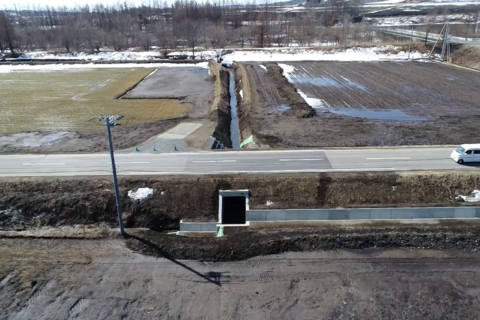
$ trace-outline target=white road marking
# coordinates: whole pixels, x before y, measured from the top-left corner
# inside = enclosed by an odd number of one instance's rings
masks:
[[[382,158],[365,158],[368,160],[408,160],[412,158],[410,157],[386,157]]]
[[[152,162],[150,162],[114,162],[117,164],[148,164]],[[111,162],[109,162],[107,163],[111,165]]]
[[[22,165],[26,166],[41,165],[65,165],[65,163],[23,163]]]
[[[321,161],[324,159],[279,159],[279,161],[283,162],[294,161]]]
[[[203,160],[199,160],[197,161],[193,161],[191,162],[200,163],[230,163],[238,161],[236,160],[207,160],[201,161]]]

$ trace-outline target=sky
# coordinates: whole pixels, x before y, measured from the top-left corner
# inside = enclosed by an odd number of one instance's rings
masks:
[[[52,6],[56,7],[63,6],[72,7],[78,5],[93,5],[97,4],[112,5],[126,2],[132,5],[140,5],[143,3],[147,4],[151,2],[150,0],[128,0],[124,1],[114,0],[13,0],[0,0],[0,8],[13,8],[14,4],[19,9],[25,8],[29,6]],[[161,4],[164,1],[159,1]]]

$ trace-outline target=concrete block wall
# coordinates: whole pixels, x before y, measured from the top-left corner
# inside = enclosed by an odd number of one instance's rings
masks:
[[[185,222],[181,221],[180,224],[180,231],[183,232],[216,232],[217,230],[217,222]]]
[[[458,219],[471,218],[480,218],[480,207],[444,207],[440,208],[434,207],[423,207],[419,208],[392,208],[340,209],[299,209],[251,210],[247,211],[246,221],[292,221],[325,220],[389,220],[412,219],[435,219],[454,218]]]

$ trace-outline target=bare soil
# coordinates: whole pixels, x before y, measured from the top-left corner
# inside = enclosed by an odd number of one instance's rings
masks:
[[[103,152],[109,150],[107,133],[106,130],[101,132],[87,133],[69,132],[65,138],[60,139],[49,142],[44,142],[37,146],[29,144],[23,146],[13,139],[9,144],[9,140],[5,138],[1,145],[0,154],[21,153],[55,153],[78,152]],[[179,119],[158,121],[139,124],[117,126],[111,130],[114,148],[115,150],[125,149],[139,144],[147,140],[151,137],[162,133],[172,128],[183,121],[184,117]],[[44,137],[52,134],[52,132],[36,133],[38,142]]]
[[[131,252],[122,239],[106,238],[85,240],[71,239],[5,239],[0,239],[0,318],[5,319],[280,319],[366,319],[410,319],[478,319],[480,315],[480,255],[476,252],[466,252],[462,250],[365,249],[304,253],[285,253],[278,240],[273,242],[282,253],[233,262],[213,262],[177,260],[173,257],[150,257]],[[141,234],[127,241],[128,247],[135,246],[135,241],[152,250],[171,245],[157,244],[156,240],[180,239],[176,236],[164,236],[153,241]],[[251,244],[254,251],[259,247],[255,242],[239,241],[231,251],[235,254],[239,244]],[[202,249],[199,239],[187,239],[193,248]],[[214,240],[218,243],[233,244],[232,240]],[[458,236],[450,238],[459,248]],[[299,238],[298,245],[308,242]],[[430,239],[438,239],[433,231]]]
[[[140,83],[132,90],[123,95],[121,99],[177,99],[185,103],[193,105],[189,110],[188,114],[190,118],[200,118],[207,117],[209,113],[213,99],[213,90],[214,86],[210,77],[207,69],[199,67],[176,67],[172,68],[159,68]]]
[[[460,65],[466,67],[475,69],[480,70],[480,47],[474,46],[463,45],[455,48],[452,53],[452,63]]]
[[[455,206],[460,205],[455,198],[459,195],[469,194],[480,186],[480,174],[476,172],[466,172],[458,173],[357,173],[253,175],[183,176],[164,177],[160,176],[149,178],[143,177],[120,178],[119,181],[125,225],[130,228],[139,227],[157,230],[178,230],[180,219],[218,221],[218,190],[249,189],[251,193],[250,204],[251,209],[274,208],[288,209],[309,208],[365,207]],[[42,178],[7,178],[0,180],[0,229],[7,230],[24,229],[39,226],[60,226],[82,224],[117,226],[117,219],[114,194],[111,177],[97,178],[79,178],[58,179]],[[142,186],[155,189],[153,197],[140,201],[131,201],[127,195],[129,190],[136,190]]]
[[[283,70],[274,64],[267,64],[268,73],[255,66],[245,66],[248,74],[249,87],[256,91],[251,95],[253,100],[244,111],[243,117],[256,141],[273,147],[286,148],[421,145],[434,145],[475,143],[475,129],[479,118],[480,97],[476,89],[480,83],[480,73],[443,64],[386,62],[370,63],[294,62],[289,64],[296,67],[297,71],[294,75],[296,83],[292,86],[282,75]],[[315,109],[316,116],[298,116],[298,100],[303,100],[296,90],[301,89],[309,97],[323,100],[324,107]],[[280,112],[270,109],[272,97],[279,103],[291,108]],[[385,118],[392,110],[395,115],[386,121]],[[271,94],[257,94],[261,92],[272,92]],[[277,88],[273,89],[271,82],[275,83]]]

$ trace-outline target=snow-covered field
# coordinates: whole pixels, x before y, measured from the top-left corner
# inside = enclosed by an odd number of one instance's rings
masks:
[[[175,63],[160,63],[138,64],[127,63],[123,64],[59,64],[37,65],[4,65],[0,66],[0,74],[12,72],[54,72],[63,70],[70,71],[84,71],[87,69],[97,69],[101,68],[105,69],[124,68],[171,68],[194,67],[199,67],[209,69],[208,62],[192,63],[183,63],[179,64]]]
[[[110,52],[88,53],[62,53],[56,54],[43,51],[39,51],[35,52],[28,52],[23,54],[20,59],[65,59],[74,59],[94,61],[121,61],[144,60],[148,60],[159,59],[161,55],[159,52],[155,51],[136,52],[132,51],[114,51]]]
[[[408,52],[389,53],[395,50],[395,46],[381,46],[370,48],[357,48],[320,50],[304,48],[272,48],[264,49],[234,50],[229,53],[222,56],[225,62],[246,61],[369,61],[392,60],[404,60],[408,59]],[[90,61],[101,61],[99,60],[111,61],[120,60],[124,61],[153,60],[158,59],[158,52],[153,51],[147,52],[129,52],[104,52],[94,55],[80,54],[75,57]],[[43,52],[33,52],[22,55],[24,58],[37,59],[51,59],[58,58],[65,59],[72,58],[72,56],[62,55],[54,55]],[[214,50],[196,51],[196,58],[208,60],[217,58],[219,52]],[[426,58],[427,54],[422,54],[418,52],[411,52],[410,58],[415,59]],[[189,50],[170,53],[173,55],[192,54]],[[120,67],[125,65],[104,65],[105,68]],[[148,68],[155,65],[148,64]],[[100,67],[100,65],[95,65],[95,67]],[[135,65],[138,67],[142,65]]]
[[[284,49],[264,51],[236,51],[223,57],[225,61],[231,62],[236,61],[372,61],[395,60],[404,60],[408,59],[408,52],[388,53],[396,48],[392,46],[381,46],[383,47],[365,48],[358,48],[323,50],[304,49],[300,50],[292,49]],[[429,54],[422,54],[418,52],[413,52],[409,55],[411,59],[417,59],[426,58]]]

